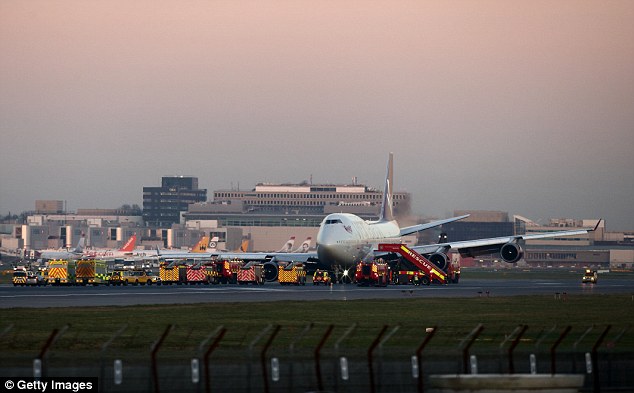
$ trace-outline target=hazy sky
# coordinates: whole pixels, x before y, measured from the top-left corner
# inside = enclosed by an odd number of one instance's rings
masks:
[[[412,192],[415,214],[444,217],[459,209],[501,210],[544,221],[551,217],[606,218],[608,230],[634,230],[634,1],[532,0],[418,1],[68,1],[0,0],[0,214],[33,209],[36,198],[66,200],[70,209],[142,204],[142,186],[158,186],[163,175],[194,175],[208,192],[233,186],[248,190],[258,182],[298,182],[312,178],[314,183],[349,183],[354,175],[369,186],[382,187],[388,152],[395,152],[395,189]]]

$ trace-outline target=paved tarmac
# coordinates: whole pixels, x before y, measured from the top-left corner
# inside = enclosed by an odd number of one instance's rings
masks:
[[[471,279],[463,278],[459,284],[421,286],[397,285],[380,288],[368,287],[361,287],[351,284],[336,284],[331,287],[314,286],[310,283],[304,286],[282,286],[278,283],[267,283],[262,286],[222,285],[166,285],[111,287],[113,286],[83,287],[14,287],[10,285],[0,285],[0,308],[27,307],[79,307],[201,303],[228,302],[244,302],[296,300],[303,301],[325,300],[398,299],[419,298],[497,296],[544,295],[560,296],[584,294],[584,295],[621,293],[630,296],[634,296],[634,281],[627,277],[611,277],[602,275],[598,284],[581,284],[580,278],[528,279]]]

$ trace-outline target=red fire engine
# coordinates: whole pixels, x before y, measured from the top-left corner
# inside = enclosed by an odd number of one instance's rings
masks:
[[[357,264],[355,275],[355,282],[361,286],[387,286],[389,281],[389,266],[383,260],[376,260],[371,262],[366,262],[362,261]]]
[[[265,281],[264,272],[264,268],[263,264],[254,262],[250,262],[239,269],[237,273],[237,282],[242,285],[245,285],[251,283],[257,285],[264,285]]]
[[[399,253],[401,255],[419,269],[415,271],[400,271],[397,273],[398,281],[404,283],[410,283],[427,285],[433,282],[444,284],[451,282],[456,283],[459,281],[460,269],[452,263],[447,263],[446,271],[442,269],[423,256],[419,254],[415,251],[402,244],[379,244],[378,251]]]

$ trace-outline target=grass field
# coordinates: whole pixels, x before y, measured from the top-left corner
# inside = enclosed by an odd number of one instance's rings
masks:
[[[480,323],[485,327],[480,345],[498,345],[519,325],[529,325],[524,339],[535,342],[546,336],[546,343],[554,341],[565,326],[573,326],[569,337],[562,345],[571,345],[583,336],[583,345],[590,346],[607,325],[613,325],[606,339],[617,344],[618,349],[634,350],[634,338],[628,328],[634,323],[634,302],[631,294],[568,296],[565,300],[551,296],[485,297],[449,299],[415,299],[356,301],[338,301],[235,303],[184,305],[41,309],[0,309],[0,332],[11,327],[1,338],[0,351],[37,353],[53,330],[68,324],[69,328],[54,346],[79,353],[97,351],[113,334],[124,327],[123,333],[112,343],[114,347],[145,352],[170,324],[174,326],[164,345],[166,351],[193,351],[221,325],[228,329],[222,345],[226,348],[244,348],[249,346],[257,335],[270,325],[282,325],[273,345],[283,348],[296,341],[297,345],[312,348],[318,343],[330,324],[334,324],[334,329],[327,345],[332,346],[352,324],[357,324],[354,333],[341,344],[350,348],[367,348],[385,324],[394,336],[386,345],[415,347],[424,339],[426,327],[438,326],[434,345],[454,347]],[[264,342],[270,331],[264,335]]]

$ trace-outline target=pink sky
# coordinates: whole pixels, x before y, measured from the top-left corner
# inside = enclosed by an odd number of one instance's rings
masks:
[[[161,175],[198,175],[201,187],[211,190],[238,184],[247,189],[260,181],[289,182],[313,178],[315,182],[349,182],[353,175],[369,185],[381,187],[387,152],[395,151],[396,188],[412,192],[415,213],[444,216],[456,209],[502,210],[536,219],[555,217],[607,218],[608,228],[633,229],[634,159],[634,2],[628,1],[205,1],[0,1],[0,128],[4,150],[0,158],[0,214],[32,209],[36,199],[67,199],[70,209],[141,204],[143,185],[159,185]]]

